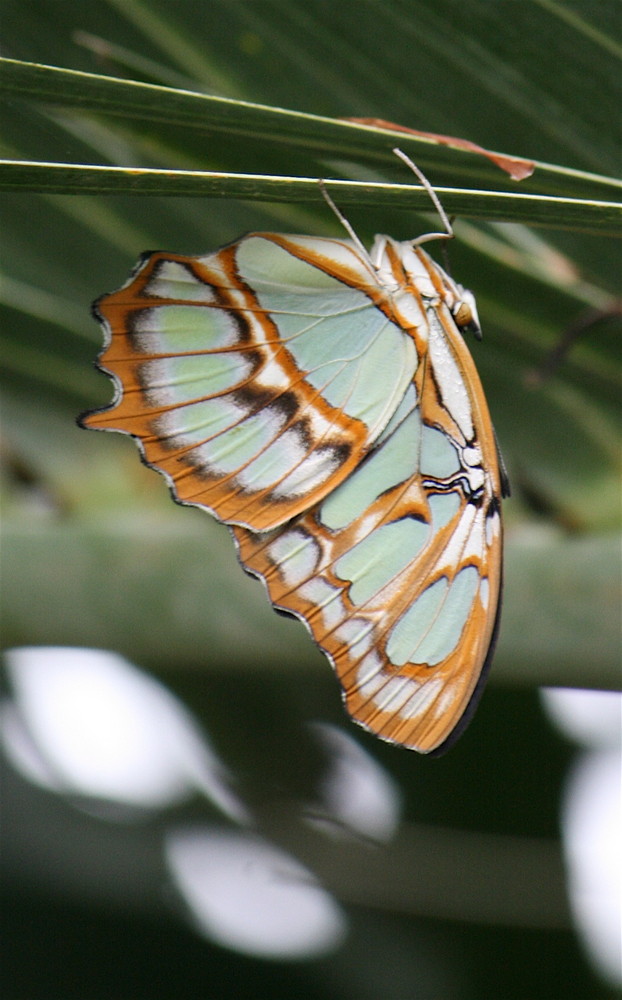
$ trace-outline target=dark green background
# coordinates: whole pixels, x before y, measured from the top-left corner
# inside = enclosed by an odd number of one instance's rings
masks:
[[[555,734],[538,706],[538,684],[613,688],[617,683],[619,632],[619,320],[610,315],[589,326],[550,380],[535,388],[530,378],[570,326],[611,305],[619,284],[620,244],[608,236],[569,230],[506,230],[459,219],[450,253],[455,277],[476,292],[486,339],[473,347],[515,491],[507,505],[506,613],[491,682],[472,726],[448,756],[433,761],[384,745],[351,726],[342,713],[336,680],[300,625],[278,619],[239,568],[226,532],[200,513],[171,505],[161,479],[141,467],[131,442],[77,430],[75,414],[109,400],[110,384],[91,368],[101,337],[88,312],[92,298],[121,284],[142,250],[161,248],[188,253],[206,252],[252,229],[317,233],[338,232],[325,207],[208,199],[4,193],[2,326],[4,443],[3,633],[6,644],[100,645],[118,650],[165,681],[195,711],[273,837],[311,866],[347,908],[352,930],[345,947],[331,958],[304,964],[265,963],[220,950],[188,930],[165,890],[157,846],[168,815],[125,831],[75,812],[70,804],[5,775],[5,974],[9,997],[286,997],[426,1000],[607,998],[614,996],[586,962],[565,902],[558,818],[563,780],[576,751]],[[3,0],[3,56],[192,89],[321,115],[378,117],[569,168],[614,177],[619,173],[619,7],[616,3],[521,0],[386,0],[375,2],[92,0]],[[2,104],[4,157],[404,181],[400,166],[376,167],[252,137],[102,116],[88,117],[10,95]],[[363,864],[360,845],[333,846],[270,821],[275,803],[303,801],[313,787],[320,763],[302,722],[318,718],[345,726],[398,781],[405,800],[405,824],[396,843],[371,851]],[[446,915],[444,829],[481,835],[482,868],[491,852],[489,890],[504,915],[494,922],[472,910],[479,888],[455,853],[456,913]],[[407,239],[431,224],[413,213],[351,207],[347,214],[364,241],[379,230]],[[475,187],[489,168],[439,159],[423,147],[419,160],[434,184]],[[535,885],[519,862],[521,838],[537,838],[545,858],[542,881]],[[499,862],[491,834],[517,845],[517,864]],[[83,885],[60,890],[64,863],[83,871]],[[417,840],[418,825],[439,830],[439,849]],[[84,32],[117,46],[98,56]],[[500,174],[490,185],[523,190]],[[538,192],[538,171],[523,189]],[[431,892],[418,892],[423,869]],[[189,813],[203,819],[200,802]]]

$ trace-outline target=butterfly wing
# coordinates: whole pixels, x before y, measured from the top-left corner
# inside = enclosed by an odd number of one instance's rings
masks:
[[[222,520],[258,531],[273,529],[321,500],[350,475],[390,420],[410,383],[417,364],[416,345],[394,321],[387,296],[365,257],[347,241],[268,234],[251,234],[213,254],[196,258],[154,252],[144,256],[125,287],[98,300],[94,308],[105,329],[106,345],[98,363],[116,382],[115,398],[108,407],[81,418],[84,427],[125,432],[138,440],[145,462],[165,475],[177,500],[205,508]]]
[[[500,504],[502,484],[493,429],[475,366],[449,311],[443,304],[428,308],[429,337],[427,352],[402,403],[369,454],[343,484],[310,511],[264,537],[234,528],[241,561],[248,571],[264,579],[273,603],[301,618],[333,664],[343,688],[346,707],[355,720],[380,737],[426,753],[448,747],[471,715],[490,659],[498,622],[502,567]]]

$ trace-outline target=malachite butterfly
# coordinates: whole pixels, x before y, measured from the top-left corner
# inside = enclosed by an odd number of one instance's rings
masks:
[[[275,607],[301,618],[335,668],[350,716],[380,738],[426,753],[447,749],[471,716],[489,665],[498,626],[502,569],[501,498],[507,491],[490,416],[476,369],[461,332],[478,331],[474,299],[418,246],[430,236],[403,243],[377,235],[369,255],[358,241],[256,232],[210,254],[189,257],[160,251],[144,254],[126,285],[94,304],[106,338],[98,364],[116,383],[111,405],[82,417],[84,427],[127,433],[136,439],[146,463],[164,475],[177,502],[202,507],[231,527],[244,569],[263,580]]]

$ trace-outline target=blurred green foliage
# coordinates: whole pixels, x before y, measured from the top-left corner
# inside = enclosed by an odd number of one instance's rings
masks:
[[[3,56],[329,117],[376,117],[550,164],[519,185],[482,158],[409,139],[403,142],[435,187],[566,196],[587,202],[558,215],[559,228],[529,228],[513,213],[478,222],[475,194],[470,218],[458,218],[450,251],[453,274],[476,293],[486,339],[473,348],[514,488],[507,514],[506,600],[501,640],[491,680],[509,684],[490,691],[471,730],[446,761],[431,763],[363,739],[404,785],[411,814],[425,821],[543,837],[554,835],[556,799],[569,750],[549,734],[535,704],[534,684],[618,685],[620,474],[619,242],[611,237],[614,213],[598,233],[587,201],[613,202],[620,162],[619,7],[613,2],[438,0],[290,0],[182,0],[89,0],[78,5],[62,0],[3,0]],[[331,671],[300,626],[274,617],[261,590],[240,571],[226,532],[198,512],[173,507],[161,480],[141,466],[132,443],[112,435],[87,435],[75,426],[76,413],[108,402],[111,384],[91,367],[102,338],[88,311],[92,298],[123,283],[141,250],[160,248],[187,253],[205,252],[255,229],[326,234],[339,232],[324,203],[246,200],[131,194],[39,193],[1,192],[3,221],[0,314],[2,330],[4,574],[3,613],[5,642],[99,645],[118,649],[166,678],[215,729],[228,754],[262,788],[283,747],[293,769],[300,763],[291,732],[277,737],[283,714],[299,720],[324,714],[344,723]],[[356,130],[358,153],[335,133],[299,121],[297,138],[262,134],[273,118],[232,109],[229,122],[187,122],[151,92],[151,118],[77,98],[79,83],[53,96],[8,88],[0,105],[3,157],[16,160],[410,183],[382,137]],[[411,914],[406,901],[384,902],[387,918],[380,931],[364,905],[358,919],[364,929],[389,940],[407,975],[410,936],[421,931],[430,953],[457,948],[464,960],[443,997],[608,997],[580,957],[564,911],[555,927],[469,927]],[[381,231],[405,240],[430,226],[430,213],[378,206],[369,198],[348,206],[348,217],[364,241]],[[303,996],[330,997],[332,969],[292,979]],[[579,333],[548,379],[536,377],[566,333]],[[261,986],[249,995],[279,995],[270,973],[247,964]],[[197,996],[192,973],[187,987],[135,995]],[[201,961],[187,942],[178,946],[188,963]],[[219,956],[211,972],[226,993]],[[408,795],[415,776],[421,811]],[[395,1000],[421,995],[408,987]]]

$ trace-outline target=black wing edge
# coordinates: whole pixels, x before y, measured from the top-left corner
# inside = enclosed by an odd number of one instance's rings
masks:
[[[493,426],[493,431],[497,455],[501,485],[501,490],[502,498],[509,498],[511,495],[511,483],[507,469],[496,432]]]
[[[470,723],[474,715],[482,695],[490,670],[496,647],[500,627],[503,587],[503,582],[501,581],[497,611],[490,644],[479,678],[464,712],[456,726],[447,738],[440,746],[426,754],[426,757],[438,757],[444,755],[456,743]]]
[[[114,379],[111,373],[100,364],[100,358],[108,346],[109,336],[108,338],[104,319],[99,309],[99,303],[113,292],[107,292],[100,295],[93,301],[90,308],[91,316],[100,326],[104,332],[104,342],[99,350],[93,365],[95,370],[105,375],[114,383]],[[89,430],[94,429],[85,426],[84,421],[87,417],[108,411],[116,405],[117,400],[115,395],[110,403],[83,411],[76,417],[76,425],[82,429]],[[164,251],[143,251],[132,269],[122,288],[131,283],[139,272],[153,255]]]

